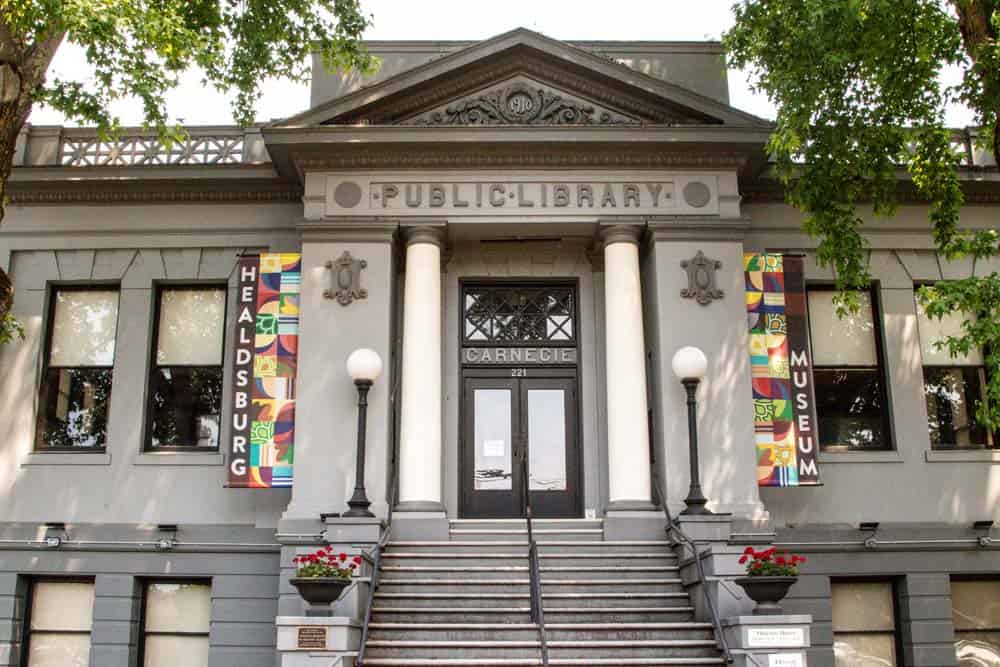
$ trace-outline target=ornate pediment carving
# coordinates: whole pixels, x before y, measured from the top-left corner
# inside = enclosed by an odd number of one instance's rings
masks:
[[[505,83],[407,119],[401,124],[410,125],[637,125],[641,122],[635,118],[527,79]]]

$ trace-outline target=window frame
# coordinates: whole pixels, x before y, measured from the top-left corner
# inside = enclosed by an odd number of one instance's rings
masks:
[[[222,390],[224,395],[226,387],[225,379],[229,308],[229,286],[226,282],[213,281],[211,282],[155,282],[152,289],[153,301],[150,342],[145,386],[146,394],[145,404],[144,431],[142,442],[142,453],[194,453],[215,454],[221,451],[223,438],[222,431],[224,425],[225,397],[221,398],[218,442],[214,448],[186,445],[153,446],[153,417],[154,413],[152,384],[153,376],[161,367],[157,362],[157,352],[159,341],[159,326],[163,291],[178,290],[223,291],[222,347],[220,351],[220,362],[219,367],[222,372]],[[169,364],[162,367],[185,368],[211,368],[201,364]]]
[[[68,576],[55,576],[46,575],[27,577],[27,589],[24,599],[24,610],[20,635],[20,654],[18,658],[18,667],[29,667],[30,643],[32,634],[49,634],[88,635],[92,640],[94,629],[94,619],[92,615],[91,629],[86,632],[77,630],[63,631],[41,630],[32,632],[31,627],[31,620],[37,585],[41,583],[82,583],[89,584],[94,587],[94,604],[96,605],[97,598],[96,591],[96,579],[92,577]]]
[[[55,313],[58,300],[55,295],[59,292],[114,291],[118,293],[115,333],[115,353],[111,366],[56,366],[56,368],[76,369],[87,368],[110,369],[112,374],[112,395],[109,399],[108,421],[110,425],[110,407],[113,396],[113,385],[118,356],[117,339],[121,324],[121,284],[116,281],[101,282],[96,281],[84,283],[68,283],[50,282],[46,289],[46,316],[41,368],[35,392],[38,401],[35,422],[35,435],[33,440],[32,453],[58,453],[103,454],[107,453],[107,444],[100,447],[51,447],[40,444],[44,435],[45,411],[47,406],[42,403],[41,393],[48,373],[53,367],[50,363],[52,339],[55,327]]]
[[[955,364],[949,365],[926,363],[923,356],[924,345],[919,325],[920,315],[917,291],[922,287],[934,287],[935,281],[916,281],[913,285],[914,312],[917,318],[917,332],[918,344],[921,354],[921,391],[926,403],[926,383],[924,373],[927,368],[954,370],[975,369],[979,372],[980,385],[980,395],[974,400],[982,400],[991,377],[990,369],[986,363],[990,350],[987,346],[979,349],[983,363],[976,365],[971,364],[963,365]],[[1000,450],[1000,432],[992,432],[983,427],[987,439],[986,443],[964,447],[960,446],[956,443],[940,443],[936,444],[930,441],[930,433],[928,428],[928,443],[931,451],[961,452],[990,451]],[[968,405],[970,420],[975,418],[973,404]]]
[[[895,667],[901,667],[905,666],[903,635],[901,625],[901,603],[900,592],[902,576],[839,576],[829,578],[830,587],[831,619],[831,633],[834,643],[831,647],[835,646],[837,631],[832,621],[833,599],[833,587],[837,584],[889,584],[893,618],[893,642],[895,653]],[[866,630],[841,631],[841,634],[864,635],[885,635],[888,631],[882,630]]]
[[[211,577],[146,577],[138,579],[141,587],[138,624],[137,659],[137,667],[143,667],[145,663],[146,636],[207,637],[210,641],[210,634],[212,618],[211,613],[211,607],[212,603],[211,592],[213,582]],[[209,630],[205,632],[167,632],[159,631],[147,632],[146,628],[148,596],[149,585],[162,583],[189,584],[208,585],[210,594],[209,601]]]
[[[879,379],[879,397],[884,407],[880,414],[884,436],[883,447],[867,449],[851,447],[839,444],[825,446],[818,441],[819,452],[826,454],[889,452],[898,451],[893,425],[894,421],[894,413],[891,400],[890,377],[885,349],[884,331],[880,281],[874,279],[867,290],[856,290],[867,292],[870,298],[876,366],[874,368]],[[836,284],[829,281],[806,281],[805,287],[807,326],[810,354],[815,349],[812,338],[812,313],[808,306],[808,296],[811,291],[826,292],[838,292]],[[812,358],[813,384],[815,388],[815,371],[844,369],[849,370],[870,370],[871,366],[843,364],[832,366],[819,364]],[[817,413],[817,423],[821,417]]]

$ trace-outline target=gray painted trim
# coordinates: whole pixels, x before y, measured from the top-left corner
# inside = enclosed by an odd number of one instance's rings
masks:
[[[925,450],[925,461],[929,463],[948,463],[965,462],[984,463],[996,465],[1000,465],[1000,450]]]

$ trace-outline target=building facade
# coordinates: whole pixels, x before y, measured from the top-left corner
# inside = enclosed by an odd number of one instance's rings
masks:
[[[784,608],[813,615],[811,663],[939,665],[1000,665],[1000,539],[987,523],[1000,519],[1000,442],[969,420],[985,381],[981,354],[953,360],[932,344],[952,323],[922,317],[913,290],[924,283],[998,271],[998,263],[947,260],[935,254],[925,207],[901,181],[904,202],[896,216],[867,227],[873,283],[857,316],[838,320],[831,305],[833,274],[815,263],[814,245],[770,173],[764,148],[771,125],[731,106],[718,43],[565,43],[521,29],[478,43],[373,42],[383,67],[371,80],[315,73],[310,111],[253,129],[189,128],[189,139],[168,149],[141,131],[107,143],[88,130],[30,126],[21,136],[0,242],[0,260],[15,284],[15,312],[27,335],[0,350],[0,665],[50,665],[54,655],[84,655],[101,667],[156,664],[159,655],[207,656],[208,665],[275,665],[275,617],[301,614],[302,603],[288,582],[294,554],[334,540],[355,485],[357,392],[344,366],[352,350],[370,347],[385,363],[368,396],[365,480],[372,511],[406,538],[445,542],[481,520],[522,516],[522,468],[537,516],[593,522],[606,540],[663,539],[663,501],[677,514],[690,487],[685,390],[670,368],[675,350],[692,344],[705,352],[709,367],[697,394],[702,489],[725,529],[707,543],[711,591],[725,611],[747,611],[750,602],[733,582],[744,546],[771,544],[809,558]],[[818,485],[762,486],[754,360],[747,325],[747,253],[802,258],[816,416]],[[994,159],[965,145],[963,228],[997,228],[1000,191]],[[253,284],[257,335],[263,312],[273,320],[272,353],[241,335],[249,267],[283,278]],[[248,426],[241,402],[249,375],[274,414]]]

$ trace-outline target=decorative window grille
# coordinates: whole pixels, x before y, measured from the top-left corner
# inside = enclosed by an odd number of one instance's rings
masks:
[[[512,285],[496,285],[492,286],[466,286],[463,293],[463,340],[468,343],[573,343],[576,339],[576,304],[575,291],[572,286]]]

